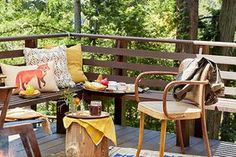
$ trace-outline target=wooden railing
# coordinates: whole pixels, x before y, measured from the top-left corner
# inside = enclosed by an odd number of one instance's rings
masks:
[[[204,47],[214,46],[225,47],[229,47],[236,48],[236,43],[224,42],[201,41],[191,40],[167,39],[132,37],[126,36],[128,37],[109,35],[83,34],[78,33],[58,33],[60,34],[37,35],[26,36],[10,37],[0,37],[0,42],[25,41],[25,47],[30,47],[32,48],[37,47],[39,38],[40,39],[57,38],[62,38],[69,37],[78,38],[79,41],[81,38],[98,39],[108,39],[114,41],[115,47],[104,47],[85,45],[82,46],[82,50],[85,52],[90,52],[94,54],[108,54],[116,56],[116,60],[104,61],[93,59],[84,59],[84,65],[92,66],[105,67],[113,69],[113,73],[111,73],[108,77],[112,78],[119,81],[134,82],[134,78],[126,76],[124,77],[118,77],[125,74],[127,70],[135,71],[139,71],[139,72],[151,70],[172,71],[177,71],[177,67],[171,66],[156,65],[152,65],[136,63],[127,63],[125,58],[130,57],[152,58],[177,61],[181,61],[186,58],[192,58],[200,56],[198,53],[205,49]],[[192,44],[198,47],[196,54],[183,53],[169,52],[161,52],[146,50],[128,49],[130,42],[154,43],[185,44]],[[236,65],[236,57],[229,56],[205,55],[201,55],[212,60],[219,64],[230,65]],[[23,50],[7,50],[0,53],[0,58],[14,58],[23,56]],[[236,80],[236,73],[231,71],[221,71],[222,78],[226,80]],[[235,95],[236,89],[231,87],[227,87],[225,94],[230,95]],[[153,81],[149,80],[143,83],[149,86],[153,86]],[[95,79],[96,75],[97,74],[87,73],[90,79]],[[167,82],[166,82],[160,81],[155,83],[160,83],[161,87],[165,86]]]
[[[104,47],[85,45],[82,46],[82,50],[85,52],[90,52],[94,54],[109,54],[117,57],[115,60],[105,61],[98,60],[84,59],[84,65],[93,66],[112,68],[114,72],[107,76],[120,81],[124,81],[133,82],[134,78],[126,76],[124,78],[118,77],[125,74],[127,70],[136,71],[140,72],[150,70],[173,71],[177,71],[177,67],[171,66],[156,65],[152,65],[136,63],[127,63],[125,58],[130,57],[152,58],[177,61],[181,61],[186,58],[192,58],[200,56],[198,52],[203,50],[205,46],[206,47],[210,46],[229,47],[236,48],[236,43],[224,42],[201,41],[191,40],[167,39],[150,38],[134,37],[128,37],[109,35],[84,34],[76,33],[58,33],[60,34],[37,35],[26,36],[10,37],[0,37],[0,42],[25,41],[25,47],[37,47],[39,39],[58,38],[62,38],[69,37],[78,38],[79,41],[81,38],[98,39],[108,39],[114,41],[115,47]],[[169,52],[162,52],[146,50],[128,49],[130,42],[154,43],[185,44],[192,44],[198,47],[196,54],[183,53]],[[205,55],[201,55],[207,58],[209,58],[219,64],[230,65],[236,65],[235,57],[229,56]],[[8,50],[0,52],[0,58],[14,58],[23,56],[23,50]],[[236,73],[231,71],[221,71],[222,78],[226,80],[236,80]],[[234,88],[230,87],[231,88],[226,88],[226,94],[232,95],[231,94],[235,95],[236,91]],[[87,73],[93,80],[96,76],[96,74]],[[149,83],[143,83],[146,85],[153,85],[153,81],[149,81]],[[160,81],[162,88],[167,83]]]
[[[108,40],[113,42],[112,46],[106,47],[90,44],[86,45],[82,45],[83,52],[87,53],[91,53],[95,55],[101,54],[104,55],[109,55],[114,56],[109,60],[101,60],[98,58],[84,58],[83,62],[84,66],[93,67],[99,67],[103,68],[110,69],[110,73],[103,75],[107,77],[111,80],[113,80],[130,83],[134,83],[134,80],[138,72],[153,70],[158,71],[176,71],[179,69],[177,67],[179,62],[186,58],[193,58],[201,56],[211,59],[215,62],[222,65],[229,65],[236,66],[236,57],[232,56],[223,56],[204,54],[209,51],[210,47],[227,47],[236,48],[236,43],[228,42],[222,42],[202,41],[190,40],[168,39],[151,38],[135,37],[128,37],[109,35],[86,34],[78,33],[58,33],[60,34],[36,35],[27,36],[9,37],[0,37],[0,43],[3,42],[25,41],[25,47],[32,47],[30,48],[38,47],[38,41],[40,40],[54,38],[73,38],[73,40],[80,40],[86,38],[92,40]],[[186,53],[183,49],[181,53],[177,52],[162,52],[154,50],[150,50],[138,49],[130,48],[133,43],[140,44],[145,43],[149,43],[151,44],[156,43],[160,45],[165,44],[171,44],[174,48],[176,44],[188,45],[190,44],[195,47],[195,54]],[[16,50],[5,50],[0,52],[0,59],[23,57],[23,49],[18,49]],[[154,64],[145,63],[135,62],[130,62],[129,57],[138,57],[144,59],[158,59],[160,62],[164,60],[163,63],[171,61],[172,65]],[[142,82],[144,86],[153,86],[164,87],[169,81],[164,80],[160,79],[147,79]],[[236,72],[232,71],[221,71],[222,79],[227,80],[236,81]],[[236,87],[226,87],[225,94],[228,95],[236,95]],[[86,76],[91,80],[95,80],[98,74],[87,71]],[[232,103],[230,103],[232,109],[227,109],[227,111],[236,112],[236,104],[232,105]],[[130,76],[130,71],[136,74]]]

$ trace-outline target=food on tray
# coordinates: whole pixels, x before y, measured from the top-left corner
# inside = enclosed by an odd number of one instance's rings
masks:
[[[100,83],[96,82],[92,82],[86,81],[84,85],[84,86],[86,89],[95,90],[101,91],[102,90],[106,90],[104,89],[108,88]]]
[[[26,90],[21,90],[19,93],[19,95],[26,96],[30,96],[39,95],[40,93],[40,91],[35,89],[34,88],[32,85],[28,85],[26,88]]]
[[[118,83],[115,81],[109,81],[107,90],[113,90],[113,91],[117,90]]]
[[[102,73],[101,75],[100,73],[95,81],[96,82],[101,83],[101,82],[103,79]]]
[[[104,78],[103,81],[102,79],[100,83],[105,86],[109,86],[108,85],[109,82],[107,78]]]

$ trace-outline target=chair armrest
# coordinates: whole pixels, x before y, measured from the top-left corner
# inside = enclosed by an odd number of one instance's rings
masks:
[[[138,92],[138,88],[139,82],[141,82],[142,77],[146,75],[176,75],[179,73],[175,72],[160,71],[145,71],[147,72],[143,72],[138,75],[135,81],[135,98],[138,103],[140,101]]]
[[[173,117],[168,114],[167,107],[167,101],[166,103],[167,99],[168,91],[175,85],[185,84],[194,85],[202,85],[202,88],[199,89],[203,92],[200,93],[200,98],[201,96],[203,101],[204,93],[203,94],[204,90],[204,88],[203,87],[208,84],[209,84],[209,81],[207,80],[203,81],[173,81],[167,84],[164,90],[163,95],[163,111],[166,117],[170,119],[174,119],[184,117],[180,115],[177,117]],[[204,107],[204,103],[202,103],[202,110]]]

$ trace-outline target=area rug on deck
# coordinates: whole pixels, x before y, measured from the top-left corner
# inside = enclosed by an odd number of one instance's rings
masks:
[[[132,148],[128,148],[114,147],[110,147],[109,150],[110,148],[109,156],[112,157],[135,157],[136,149]],[[157,151],[146,150],[142,150],[140,154],[140,157],[157,157],[159,154],[159,152]],[[191,157],[191,156],[193,157],[193,155],[189,155],[185,154],[186,155],[175,153],[170,153],[168,152],[164,154],[164,157]]]

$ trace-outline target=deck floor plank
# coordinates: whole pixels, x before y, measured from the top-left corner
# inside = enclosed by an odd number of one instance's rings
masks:
[[[52,127],[53,135],[47,135],[42,132],[42,128],[37,128],[35,132],[37,137],[41,152],[43,157],[65,157],[65,135],[61,134],[56,134],[55,126],[53,123]],[[117,134],[118,147],[116,147],[110,142],[111,147],[109,148],[110,150],[109,154],[111,157],[118,153],[123,154],[128,154],[130,153],[135,154],[135,150],[137,146],[139,129],[131,127],[123,127],[116,124],[116,136]],[[151,130],[146,130],[145,128],[144,132],[143,147],[142,153],[147,156],[157,156],[159,147],[160,132]],[[219,141],[215,140],[210,140],[211,149],[212,149],[214,156],[236,156],[236,144],[228,142]],[[200,138],[191,137],[190,142],[190,147],[186,147],[186,155],[182,156],[196,156],[200,155],[205,156],[206,154],[203,140]],[[13,135],[10,139],[10,148],[12,152],[13,150],[14,157],[25,157],[26,155],[21,143],[20,139]],[[180,153],[180,148],[175,146],[176,138],[175,134],[171,133],[167,133],[166,142],[166,146],[165,153],[169,154],[172,153]]]

